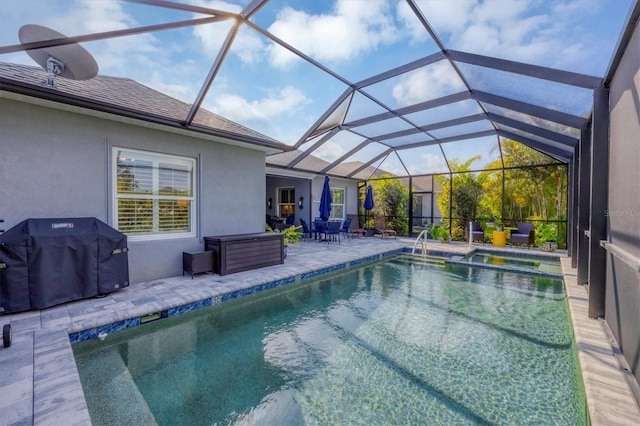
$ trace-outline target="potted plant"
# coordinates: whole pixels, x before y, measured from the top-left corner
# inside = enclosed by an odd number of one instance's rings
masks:
[[[542,251],[551,252],[555,251],[558,247],[557,240],[557,228],[555,224],[543,224],[536,226],[536,243]]]
[[[503,229],[503,224],[502,220],[499,219],[495,221],[496,229],[498,231],[502,231]]]
[[[293,226],[293,225],[285,229],[280,232],[284,235],[284,259],[287,255],[288,247],[291,244],[296,244],[300,242],[304,234],[298,231],[303,227],[301,226]]]
[[[442,242],[450,242],[451,237],[447,230],[443,220],[439,220],[438,224],[432,223],[429,227],[429,233],[433,239],[438,240]]]

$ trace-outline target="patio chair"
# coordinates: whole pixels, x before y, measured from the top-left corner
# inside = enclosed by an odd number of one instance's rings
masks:
[[[471,232],[472,242],[480,241],[480,242],[484,243],[484,231],[479,222],[471,222]]]
[[[381,238],[384,238],[386,236],[394,236],[395,239],[397,235],[397,233],[395,230],[387,228],[386,225],[386,221],[384,216],[380,215],[376,215],[374,218],[375,226],[375,230],[379,233],[381,234]]]
[[[351,235],[352,232],[350,228],[352,219],[347,218],[343,223],[341,228],[340,229],[340,235],[344,234],[347,239],[350,239]]]
[[[302,227],[303,240],[307,239],[308,237],[310,240],[312,232],[309,227],[307,223],[304,219],[300,218],[299,220]]]
[[[517,232],[511,232],[511,244],[525,244],[528,248],[532,246],[535,247],[535,228],[533,224],[527,223],[519,223],[517,227]]]
[[[292,225],[284,223],[280,223],[276,222],[273,227],[274,230],[281,232],[288,228],[292,226]]]
[[[327,224],[328,223],[320,218],[315,218],[313,228],[311,232],[314,233],[314,239],[319,239],[323,235],[325,235],[325,240],[326,238]]]
[[[337,220],[332,220],[327,223],[327,229],[325,233],[325,240],[328,242],[337,240],[340,244],[341,225],[341,221]]]

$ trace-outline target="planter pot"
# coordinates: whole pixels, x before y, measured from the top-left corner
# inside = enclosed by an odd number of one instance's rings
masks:
[[[547,241],[544,246],[541,247],[542,252],[543,251],[550,252],[554,252],[558,247],[557,243],[553,241]]]
[[[366,229],[364,233],[365,237],[373,237],[374,235],[374,230],[372,229]]]

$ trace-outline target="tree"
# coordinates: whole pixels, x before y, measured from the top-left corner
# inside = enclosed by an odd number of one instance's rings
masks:
[[[408,213],[408,205],[409,189],[404,185],[400,179],[396,178],[389,174],[383,174],[380,180],[377,180],[374,185],[374,200],[375,206],[373,210],[373,214],[381,214],[385,216],[389,228],[394,230],[400,235],[408,235],[408,225],[407,221]]]
[[[506,169],[504,173],[505,179],[504,210],[506,219],[521,221],[536,217],[545,220],[565,220],[566,205],[567,169],[561,165],[544,164],[555,160],[518,142],[510,140],[502,141],[503,162]],[[491,187],[485,187],[486,193],[497,193],[496,184],[502,185],[502,180],[496,180]],[[487,167],[501,167],[501,162],[498,160]],[[508,167],[531,166],[518,168],[510,168]],[[540,167],[530,167],[538,164]]]
[[[466,239],[467,228],[466,224],[470,221],[475,220],[479,212],[480,203],[484,193],[483,184],[483,176],[474,174],[469,172],[472,163],[482,157],[474,156],[462,164],[456,159],[449,160],[449,165],[452,173],[450,178],[445,175],[436,176],[436,181],[441,185],[442,191],[438,198],[438,206],[446,218],[451,210],[451,227],[450,232],[454,240],[459,240]]]
[[[502,171],[484,171],[484,191],[486,195],[482,203],[491,210],[494,216],[509,221],[513,224],[527,220],[534,221],[562,221],[566,220],[567,169],[564,165],[552,164],[555,160],[518,142],[511,140],[505,140],[493,149],[502,149],[502,159],[490,164],[486,168],[501,168],[504,160],[504,197],[502,193]],[[504,198],[504,218],[501,211],[496,208],[501,205],[496,198],[497,193]],[[564,241],[564,232],[559,232],[558,237],[558,244],[563,247]]]

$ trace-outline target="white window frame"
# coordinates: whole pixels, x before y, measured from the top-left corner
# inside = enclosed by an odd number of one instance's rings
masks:
[[[332,207],[329,220],[330,219],[338,220],[344,220],[346,212],[345,213],[346,203],[346,189],[345,188],[331,187],[330,189],[332,192],[332,199],[336,197],[333,197],[333,192],[338,191],[342,192],[342,197],[343,203],[336,203],[332,201]],[[342,217],[334,216],[335,211],[334,206],[341,206],[342,208]]]
[[[153,215],[154,231],[147,233],[125,233],[130,241],[137,241],[160,240],[196,237],[197,204],[197,162],[196,158],[161,153],[150,151],[113,146],[112,151],[111,195],[113,227],[118,229],[118,200],[125,198],[137,198],[157,200],[184,200],[190,203],[189,226],[189,231],[179,232],[161,231],[157,230],[159,222],[158,210],[154,208]],[[153,163],[153,194],[138,194],[134,195],[118,194],[118,156],[120,152],[147,156]],[[178,196],[160,195],[156,193],[159,182],[158,174],[159,168],[155,165],[160,162],[181,165],[188,165],[192,171],[190,178],[191,196]]]
[[[294,216],[296,211],[295,192],[295,187],[286,186],[288,187],[277,187],[277,213],[279,217],[286,219],[286,218],[282,211],[284,206],[290,206],[293,211]],[[288,202],[284,203],[281,197],[283,191],[290,192],[292,199]]]

